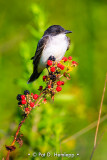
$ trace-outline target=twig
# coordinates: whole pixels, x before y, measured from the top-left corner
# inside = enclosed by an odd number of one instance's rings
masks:
[[[100,121],[102,109],[104,97],[106,88],[107,78],[107,72],[106,74],[105,83],[102,96],[100,108],[99,113],[97,125],[95,134],[94,145],[92,153],[90,159],[91,160],[93,156],[95,150],[97,146],[97,142],[96,144],[97,140],[98,131],[100,122]]]
[[[30,113],[30,111],[19,124],[18,128],[16,132],[12,143],[11,146],[15,146],[14,145],[17,139],[17,137],[21,128],[21,127]],[[43,97],[40,96],[44,93],[42,91],[39,96],[40,97],[36,104],[37,107],[39,103]],[[9,150],[6,157],[6,160],[9,160],[10,152],[10,150]]]
[[[51,64],[47,61],[47,65],[48,64],[50,68],[49,69],[50,72],[49,72],[48,76],[43,76],[43,80],[46,84],[46,85],[45,89],[41,89],[39,88],[40,91],[42,91],[39,96],[36,93],[35,95],[31,94],[31,96],[29,96],[30,92],[27,90],[24,91],[24,95],[18,94],[17,97],[19,108],[20,106],[23,112],[24,110],[25,115],[24,119],[21,121],[16,132],[12,143],[11,146],[7,146],[6,144],[6,148],[8,151],[7,155],[6,160],[10,160],[9,159],[10,152],[15,150],[16,149],[15,145],[14,145],[16,141],[18,142],[21,147],[23,143],[23,142],[20,137],[18,137],[19,132],[21,128],[21,127],[30,113],[32,109],[33,108],[37,106],[39,106],[40,101],[44,98],[45,99],[41,102],[44,103],[45,103],[47,99],[46,100],[46,95],[49,94],[53,100],[54,98],[54,94],[61,91],[62,90],[62,86],[61,88],[58,83],[60,82],[60,85],[64,85],[64,81],[60,81],[60,79],[59,80],[61,74],[65,76],[67,79],[69,75],[69,73],[68,72],[66,76],[66,71],[67,73],[66,69],[65,72],[63,73],[61,73],[61,69],[62,71],[65,67],[65,65],[61,64],[59,65],[61,66],[54,66],[54,62],[53,62],[54,60],[50,60],[49,62],[51,61]],[[72,64],[73,61],[69,62],[70,63]],[[63,59],[63,63],[65,62]],[[76,64],[76,65],[78,64],[74,61]],[[73,67],[75,65],[74,63]],[[54,57],[49,57],[52,58]],[[66,56],[65,58],[67,59]],[[41,87],[43,88],[42,85]],[[57,81],[58,79],[59,81]]]
[[[18,128],[16,132],[12,143],[11,146],[14,146],[15,143],[18,135],[21,127],[25,121],[28,115],[24,117],[24,118],[19,124]],[[7,154],[6,160],[9,160],[10,150],[9,150]]]

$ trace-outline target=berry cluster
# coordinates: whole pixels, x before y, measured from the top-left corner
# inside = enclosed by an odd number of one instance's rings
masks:
[[[68,72],[72,70],[73,67],[77,65],[77,62],[76,61],[72,61],[72,57],[70,55],[67,59],[67,57],[63,57],[61,61],[60,62],[56,62],[54,57],[52,56],[50,56],[47,62],[47,66],[49,74],[45,76],[43,76],[43,80],[46,84],[47,92],[45,93],[48,93],[52,95],[53,92],[55,95],[55,92],[60,92],[62,89],[61,85],[64,85],[64,81],[60,81],[60,79],[62,76],[67,77],[68,73],[69,74]],[[68,60],[68,65],[66,65],[65,61],[66,63]],[[63,70],[63,74],[62,72]]]
[[[39,96],[37,95],[39,94],[32,94],[34,93],[29,94],[31,93],[27,90],[25,90],[23,95],[19,94],[17,96],[17,100],[19,101],[18,104],[21,108],[22,106],[22,109],[26,114],[30,112],[32,108],[36,107],[35,106],[35,103]]]
[[[54,61],[57,59],[53,56],[50,56],[47,62],[46,67],[48,70],[48,75],[43,76],[43,80],[46,84],[45,88],[42,86],[39,87],[40,95],[31,93],[27,90],[24,91],[24,94],[18,94],[17,97],[18,102],[18,106],[21,107],[21,108],[24,113],[24,117],[22,121],[21,121],[15,134],[14,139],[11,146],[6,146],[6,148],[9,152],[8,152],[6,160],[9,156],[10,150],[11,151],[15,150],[16,147],[14,145],[16,141],[20,144],[20,147],[23,143],[23,142],[20,137],[19,134],[20,129],[22,125],[25,121],[26,118],[29,114],[32,109],[41,104],[39,103],[46,103],[47,101],[47,97],[51,97],[52,100],[54,100],[54,95],[62,90],[62,86],[64,85],[64,81],[59,80],[63,77],[69,79],[70,79],[70,73],[68,72],[72,71],[73,67],[77,66],[79,64],[75,61],[72,61],[72,57],[70,55],[67,59],[67,57],[63,57],[61,61],[60,62]]]
[[[78,64],[77,63],[76,61],[72,61],[72,57],[70,55],[67,59],[67,57],[63,57],[61,61],[59,62],[54,61],[57,59],[53,56],[50,56],[47,62],[46,66],[48,70],[48,75],[44,75],[43,77],[43,81],[46,83],[46,87],[44,89],[43,86],[40,86],[38,90],[40,91],[40,95],[31,93],[27,90],[25,90],[23,95],[19,94],[17,96],[18,104],[22,109],[25,113],[27,115],[29,114],[31,110],[37,106],[41,105],[40,104],[41,99],[42,99],[42,103],[46,103],[47,101],[47,97],[50,96],[54,101],[54,96],[56,92],[60,92],[62,89],[63,84],[64,86],[64,81],[62,81],[60,80],[62,76],[68,79],[70,78],[70,76],[69,72],[72,71],[73,67],[74,67]]]

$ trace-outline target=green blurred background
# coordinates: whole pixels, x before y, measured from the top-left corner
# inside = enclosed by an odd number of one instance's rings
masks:
[[[65,0],[60,1],[56,0],[48,1],[50,0],[37,0],[15,1],[17,0],[3,1],[0,0],[0,114],[0,160],[4,155],[6,157],[5,144],[10,145],[17,127],[17,126],[21,119],[21,112],[17,105],[16,95],[19,93],[23,93],[24,89],[29,89],[31,92],[38,93],[37,88],[38,90],[39,85],[45,85],[42,81],[42,75],[37,81],[32,84],[27,85],[27,81],[32,71],[32,62],[30,59],[34,54],[36,49],[37,43],[43,34],[44,30],[50,26],[56,24],[60,25],[66,29],[71,30],[73,33],[69,36],[71,40],[71,47],[69,51],[67,51],[66,56],[72,55],[73,59],[79,63],[79,66],[72,72],[70,81],[65,82],[62,92],[57,94],[55,98],[55,102],[50,101],[46,104],[34,110],[31,115],[27,120],[20,132],[24,134],[23,138],[24,144],[22,148],[17,147],[16,151],[11,154],[11,159],[22,160],[22,159],[26,160],[43,159],[40,157],[35,158],[32,156],[28,156],[28,153],[33,154],[33,152],[50,152],[52,153],[57,152],[78,154],[80,155],[74,159],[89,159],[93,147],[95,127],[84,134],[80,134],[76,137],[63,143],[63,140],[73,135],[93,122],[97,120],[104,83],[107,70],[107,25],[106,18],[107,2],[104,0],[100,1],[96,0],[87,1],[89,0]],[[106,148],[107,146],[107,133],[105,132],[102,139],[95,152],[93,160],[105,160],[107,156]],[[106,92],[103,106],[102,115],[103,116],[107,114],[107,92]],[[107,119],[100,125],[98,138],[107,126]],[[53,157],[53,159],[63,159],[61,158],[57,158]],[[45,70],[44,73],[48,73]],[[49,159],[46,156],[45,159]]]

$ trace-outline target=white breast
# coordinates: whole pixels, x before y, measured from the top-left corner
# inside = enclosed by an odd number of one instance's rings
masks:
[[[44,49],[42,53],[42,55],[40,59],[40,61],[38,67],[38,72],[40,72],[46,67],[46,63],[48,59],[50,56],[54,56],[56,59],[56,61],[60,61],[63,57],[68,47],[69,43],[65,34],[60,34],[56,36],[51,37],[53,36],[50,37],[45,48]]]

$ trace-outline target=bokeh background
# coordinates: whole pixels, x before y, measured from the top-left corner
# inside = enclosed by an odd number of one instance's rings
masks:
[[[22,148],[17,147],[16,151],[11,154],[11,160],[26,160],[43,159],[40,157],[35,158],[31,155],[35,152],[39,152],[43,153],[50,152],[52,155],[54,152],[61,153],[67,152],[65,153],[80,154],[74,158],[79,160],[89,159],[92,151],[94,141],[95,127],[88,130],[85,129],[85,134],[82,129],[93,123],[97,120],[107,69],[107,25],[106,18],[107,2],[104,0],[101,1],[97,0],[74,0],[64,0],[60,1],[56,0],[48,1],[50,0],[33,0],[19,1],[15,0],[5,1],[0,1],[0,159],[6,156],[5,144],[10,145],[14,134],[21,119],[21,112],[17,105],[16,95],[19,93],[23,93],[24,89],[29,89],[31,92],[38,93],[38,89],[39,85],[45,85],[42,81],[42,74],[37,81],[32,84],[27,85],[27,81],[32,71],[32,61],[29,59],[34,55],[38,41],[42,36],[45,29],[54,24],[58,24],[69,30],[72,30],[73,33],[69,35],[72,43],[69,51],[67,51],[66,56],[72,55],[73,59],[77,61],[79,65],[71,74],[71,80],[66,82],[61,93],[56,95],[54,103],[50,101],[46,104],[34,110],[31,115],[26,121],[25,125],[22,127],[21,132],[25,135],[23,136],[24,144]],[[105,160],[107,156],[107,133],[105,132],[97,148],[93,157],[93,160]],[[106,117],[100,125],[98,137],[100,137],[107,125],[107,121]],[[107,114],[107,93],[106,91],[102,112],[102,117]],[[56,156],[51,159],[58,159]],[[31,156],[27,156],[30,152]],[[73,139],[68,139],[69,136]],[[47,71],[43,72],[47,74]],[[46,156],[45,159],[49,159]]]

